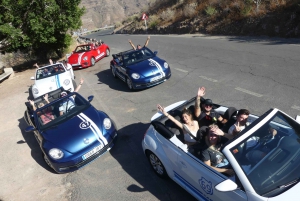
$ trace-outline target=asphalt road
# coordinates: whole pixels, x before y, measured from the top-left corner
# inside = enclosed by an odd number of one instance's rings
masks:
[[[164,200],[168,201],[185,200],[195,199],[170,179],[164,180],[155,175],[142,151],[141,143],[144,134],[149,126],[150,118],[156,113],[156,104],[168,105],[175,102],[189,99],[196,95],[198,87],[205,86],[207,90],[206,97],[217,103],[238,108],[248,108],[253,114],[261,115],[270,108],[277,107],[293,117],[298,114],[300,109],[299,76],[299,40],[292,40],[240,37],[210,37],[199,35],[152,35],[148,48],[158,51],[158,56],[166,60],[170,65],[172,72],[172,77],[167,81],[157,86],[144,90],[130,92],[121,80],[113,78],[109,68],[111,57],[105,58],[92,67],[75,71],[77,82],[81,76],[85,80],[80,92],[85,98],[91,95],[95,96],[92,104],[97,108],[106,112],[116,123],[119,130],[119,138],[113,149],[83,168],[75,172],[61,175],[54,174],[43,161],[41,152],[33,136],[23,131],[27,127],[22,117],[25,109],[24,102],[27,95],[27,90],[30,83],[29,77],[34,73],[34,69],[17,74],[11,79],[0,84],[0,108],[2,112],[0,118],[1,122],[6,122],[0,129],[0,151],[3,157],[0,166],[0,173],[2,177],[0,181],[0,200],[102,200],[122,201],[127,200]],[[145,43],[147,35],[111,35],[111,30],[101,31],[85,37],[100,39],[110,46],[112,54],[129,49],[128,39],[132,40],[135,45]]]
[[[270,108],[277,107],[293,117],[299,113],[300,107],[299,82],[299,41],[295,40],[231,37],[208,37],[200,35],[176,35],[160,36],[156,35],[151,37],[149,45],[150,49],[158,51],[158,56],[166,60],[171,65],[172,77],[163,84],[145,90],[130,92],[125,83],[118,79],[114,79],[109,69],[109,64],[111,57],[103,59],[91,68],[76,71],[77,76],[84,78],[86,82],[82,88],[81,93],[86,97],[91,94],[96,95],[93,103],[96,107],[108,113],[115,121],[119,129],[120,137],[114,148],[100,158],[84,168],[67,176],[67,181],[73,185],[72,198],[77,200],[195,200],[173,181],[158,178],[150,168],[148,161],[142,152],[141,141],[145,132],[149,125],[150,118],[156,111],[156,104],[168,105],[175,102],[189,99],[196,95],[198,87],[205,86],[207,90],[206,98],[210,98],[216,103],[239,108],[248,108],[253,114],[261,115]],[[100,39],[110,46],[112,54],[129,49],[128,39],[132,40],[134,44],[144,45],[147,35],[112,35],[108,31],[95,33],[85,37]]]

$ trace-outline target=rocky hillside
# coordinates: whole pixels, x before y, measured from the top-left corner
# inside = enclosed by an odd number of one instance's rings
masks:
[[[155,2],[151,1],[146,12],[149,16],[148,23],[148,28],[147,32],[150,34],[174,34],[197,33],[220,35],[247,35],[258,36],[289,37],[300,38],[300,7],[299,0],[270,0],[266,1],[248,0],[186,0],[156,0]],[[116,27],[115,33],[132,33],[137,34],[142,33],[146,33],[144,22],[134,17],[129,17]]]
[[[140,12],[143,10],[147,9],[148,4],[151,0],[82,0],[80,6],[84,6],[86,8],[86,12],[82,18],[82,28],[92,29],[105,26],[106,25],[112,25],[119,22],[123,21],[126,17]]]

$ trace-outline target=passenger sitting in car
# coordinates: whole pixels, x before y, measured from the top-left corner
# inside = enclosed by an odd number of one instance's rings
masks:
[[[234,175],[234,171],[231,169],[227,168],[229,164],[229,163],[225,157],[220,151],[221,147],[227,142],[227,140],[232,138],[234,136],[225,133],[221,130],[220,130],[218,126],[214,124],[213,124],[208,127],[205,138],[205,142],[203,144],[203,149],[201,153],[201,159],[206,165],[210,166],[215,170],[221,173],[223,173],[229,176],[230,176]]]
[[[197,119],[198,117],[198,121],[201,126],[208,126],[214,123],[217,123],[218,121],[224,124],[228,120],[223,119],[223,117],[219,114],[212,108],[213,104],[212,100],[210,99],[206,99],[203,104],[203,108],[201,110],[200,104],[200,100],[205,94],[205,89],[204,87],[200,87],[198,90],[198,91],[195,102],[195,115]]]
[[[183,109],[182,114],[182,119],[183,119],[185,123],[184,124],[179,121],[172,116],[166,112],[162,106],[158,104],[157,107],[157,109],[161,112],[169,119],[175,123],[179,128],[183,129],[184,133],[184,140],[185,144],[189,145],[193,145],[197,143],[198,139],[197,138],[197,133],[199,129],[199,126],[197,121],[193,120],[192,114],[190,110],[186,108]]]
[[[61,104],[60,103],[59,110],[60,116],[64,115],[69,110],[73,108],[74,106],[75,108],[75,99],[74,101],[75,96],[76,95],[72,96],[71,96],[66,99],[65,98]],[[85,79],[81,78],[80,82],[76,89],[75,88],[74,92],[78,92],[81,87],[82,83],[83,85],[84,80]],[[66,96],[67,94],[68,93],[64,91],[59,95],[62,97]]]
[[[49,107],[37,113],[42,121],[42,122],[44,125],[55,119],[55,117],[52,112],[51,107]],[[35,105],[33,100],[29,100],[29,102],[32,106],[34,111],[38,108],[35,107]],[[44,96],[44,100],[48,103],[49,103],[48,96],[48,94],[47,94]],[[39,103],[38,106],[40,108],[44,106],[44,103]]]
[[[248,119],[250,112],[246,109],[240,109],[237,115],[235,124],[234,124],[229,128],[228,133],[229,134],[234,136],[236,135],[246,128],[250,123],[249,124]],[[255,136],[254,136],[250,138],[249,138],[246,143],[246,147],[244,148],[248,149],[257,145],[258,143],[259,137]]]

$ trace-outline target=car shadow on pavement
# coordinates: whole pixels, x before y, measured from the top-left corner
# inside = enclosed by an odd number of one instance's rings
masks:
[[[43,154],[37,141],[35,137],[33,132],[26,132],[25,130],[28,126],[23,116],[22,118],[18,120],[19,122],[19,127],[25,142],[24,142],[21,140],[15,143],[20,144],[22,144],[27,143],[27,144],[31,150],[31,155],[34,160],[41,166],[47,170],[52,173],[55,173],[46,163],[43,158]]]
[[[97,75],[99,82],[99,84],[104,84],[108,85],[111,89],[119,91],[127,92],[131,92],[130,91],[125,82],[124,82],[118,78],[114,78],[109,68],[105,70],[101,71],[95,74],[96,75]]]
[[[143,89],[133,90],[133,91],[128,88],[127,84],[120,79],[118,78],[114,78],[112,74],[110,69],[105,69],[107,70],[100,71],[99,73],[95,74],[98,78],[100,83],[98,84],[105,84],[109,86],[112,89],[125,92],[137,92],[142,91],[147,89],[148,88]],[[156,86],[151,86],[154,87]],[[151,88],[150,86],[149,88]]]
[[[153,195],[159,200],[195,200],[195,198],[190,195],[182,188],[169,178],[164,179],[157,176],[153,170],[146,156],[143,152],[141,143],[143,139],[145,133],[149,127],[151,123],[141,123],[141,122],[126,126],[118,130],[119,135],[118,139],[114,147],[110,150],[110,154],[116,159],[121,166],[124,171],[134,179],[138,184],[135,183],[128,186],[127,190],[131,192],[141,192],[148,191]]]

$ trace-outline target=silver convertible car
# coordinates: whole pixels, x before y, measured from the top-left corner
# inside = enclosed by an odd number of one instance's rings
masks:
[[[245,129],[232,139],[228,140],[221,151],[227,159],[235,173],[233,177],[228,177],[206,165],[196,153],[191,153],[186,145],[178,137],[181,131],[174,126],[167,118],[159,112],[154,115],[151,120],[151,124],[146,133],[142,142],[143,150],[156,174],[160,176],[168,176],[192,195],[199,200],[216,201],[223,201],[227,200],[238,201],[286,201],[299,200],[298,193],[300,189],[299,181],[300,177],[300,126],[299,122],[278,109],[270,109],[260,117],[250,114],[248,120],[250,124]],[[194,104],[195,98],[188,101],[182,101],[171,105],[165,108],[167,112],[176,118],[180,119],[182,109],[185,107],[190,107]],[[234,112],[229,115],[227,106],[214,105],[216,111],[222,115],[226,115],[229,120],[236,118]],[[248,140],[254,137],[258,140],[257,145],[250,150],[245,148]],[[276,136],[268,131],[271,128],[276,130]],[[252,161],[251,154],[261,156]]]

